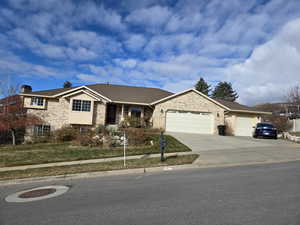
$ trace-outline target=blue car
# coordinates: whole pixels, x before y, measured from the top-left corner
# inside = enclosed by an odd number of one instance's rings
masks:
[[[254,138],[262,137],[266,137],[270,138],[277,139],[277,129],[273,124],[269,123],[257,123],[254,130],[253,135]]]

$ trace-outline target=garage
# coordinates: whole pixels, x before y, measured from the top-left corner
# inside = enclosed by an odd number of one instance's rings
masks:
[[[166,131],[171,132],[195,133],[202,134],[213,134],[213,121],[214,121],[212,113],[204,112],[193,112],[179,111],[175,111],[171,110],[173,111],[168,111],[166,114]]]
[[[254,127],[258,121],[257,117],[236,116],[236,123],[235,136],[252,136],[253,129],[253,125]]]

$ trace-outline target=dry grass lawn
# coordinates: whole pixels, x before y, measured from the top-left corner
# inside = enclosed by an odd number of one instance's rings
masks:
[[[23,170],[0,172],[0,180],[4,180],[22,178],[36,177],[61,175],[70,174],[89,172],[103,171],[116,170],[127,169],[132,168],[144,168],[162,166],[179,165],[186,164],[190,164],[199,156],[196,154],[190,154],[192,155],[175,156],[171,156],[166,159],[167,160],[161,163],[160,158],[151,158],[135,159],[127,160],[127,164],[126,168],[123,165],[123,161],[115,161],[99,163],[67,166],[52,167],[44,168],[40,168]]]
[[[72,146],[71,143],[60,143],[58,144],[39,144],[11,146],[6,146],[0,147],[0,167],[4,167],[26,165],[30,165],[47,163],[82,160],[93,159],[107,158],[114,157],[118,157],[123,155],[123,147],[117,147],[109,149],[104,149],[99,147],[95,148],[75,146]],[[159,135],[151,135],[154,142],[154,146],[143,146],[127,147],[127,156],[138,155],[151,154],[160,152],[159,145]],[[171,136],[166,135],[167,146],[166,149],[166,153],[177,152],[184,152],[191,151],[189,148]]]

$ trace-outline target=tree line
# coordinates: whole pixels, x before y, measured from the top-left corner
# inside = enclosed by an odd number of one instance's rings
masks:
[[[215,98],[221,99],[226,101],[230,101],[233,102],[239,97],[237,93],[233,88],[231,83],[229,82],[223,81],[225,82],[220,82],[213,88],[201,77],[195,85],[195,89],[200,92],[210,97]]]

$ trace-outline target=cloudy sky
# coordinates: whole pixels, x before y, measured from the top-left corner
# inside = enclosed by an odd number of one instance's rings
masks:
[[[158,87],[174,92],[193,87],[197,80],[202,77],[213,86],[220,81],[230,81],[240,95],[239,102],[250,105],[270,101],[280,101],[290,87],[300,83],[300,0],[160,0],[109,0],[105,1],[73,0],[2,0],[0,10],[0,76],[11,76],[16,83],[32,85],[34,90],[48,89],[61,87],[64,80],[69,80],[75,85],[95,83],[106,83]]]

